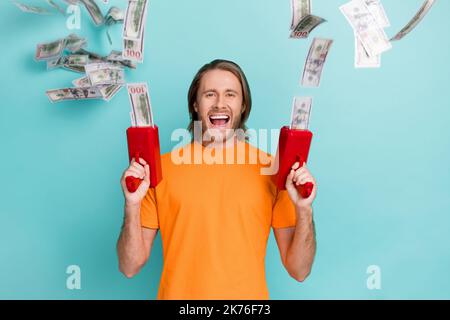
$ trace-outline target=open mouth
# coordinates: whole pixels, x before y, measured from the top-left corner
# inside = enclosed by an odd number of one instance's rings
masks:
[[[209,118],[210,123],[214,126],[226,126],[227,124],[230,120],[230,116],[226,115],[210,115]]]

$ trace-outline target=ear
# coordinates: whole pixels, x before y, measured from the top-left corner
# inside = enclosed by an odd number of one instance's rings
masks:
[[[246,108],[244,104],[242,107],[241,115],[242,114],[244,113]]]
[[[194,102],[193,106],[196,113],[198,113],[198,109],[197,102]]]

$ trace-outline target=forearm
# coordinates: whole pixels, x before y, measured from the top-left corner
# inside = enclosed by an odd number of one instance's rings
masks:
[[[293,237],[287,251],[286,258],[286,268],[290,275],[299,281],[303,281],[309,274],[311,270],[315,255],[316,249],[315,231],[313,217],[313,212],[311,207],[304,209],[296,209],[297,221]]]
[[[140,269],[147,259],[147,251],[145,247],[142,231],[140,217],[140,205],[129,206],[125,205],[124,221],[119,239],[117,245],[117,249],[119,261],[119,270],[129,278],[139,272]]]

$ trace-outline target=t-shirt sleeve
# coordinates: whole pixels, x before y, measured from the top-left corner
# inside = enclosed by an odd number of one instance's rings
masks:
[[[140,215],[141,219],[141,226],[143,227],[155,229],[159,229],[158,213],[157,211],[156,198],[155,189],[150,187],[147,193],[141,203]]]
[[[278,190],[273,208],[272,217],[272,227],[277,228],[294,227],[296,224],[296,216],[295,207],[290,198],[288,194],[287,190]]]

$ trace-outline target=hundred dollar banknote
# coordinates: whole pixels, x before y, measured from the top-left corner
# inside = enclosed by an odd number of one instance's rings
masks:
[[[81,88],[68,88],[48,90],[46,93],[48,97],[52,103],[65,101],[70,100],[75,100],[98,99],[104,99],[98,87],[83,87]]]
[[[36,49],[35,58],[36,61],[43,60],[52,60],[61,56],[63,51],[65,47],[65,43],[64,39],[60,39],[49,43],[42,44],[38,44]]]
[[[123,86],[122,84],[112,84],[114,85],[110,85],[102,86],[100,88],[100,92],[104,100],[108,102],[109,101],[118,93]]]
[[[291,30],[290,38],[298,39],[303,38],[307,38],[312,30],[322,23],[326,22],[326,20],[320,17],[313,15],[309,14],[302,18],[292,31]]]
[[[352,27],[354,32],[369,56],[372,57],[382,53],[392,48],[392,47],[383,29],[378,24],[375,18],[369,10],[364,0],[353,0],[339,7],[341,11],[349,23]]]
[[[380,0],[364,0],[366,5],[368,9],[375,19],[379,27],[384,28],[386,28],[390,26],[390,22],[382,4]]]
[[[91,84],[89,78],[90,77],[84,76],[80,78],[78,78],[72,81],[72,84],[76,87],[82,88],[85,87],[91,87]]]
[[[121,67],[113,65],[109,63],[91,63],[84,66],[86,74],[89,78],[90,82],[92,86],[104,85],[119,84],[125,84],[125,76],[124,69]]]
[[[314,38],[309,50],[307,58],[305,62],[301,84],[306,87],[318,87],[320,83],[322,73],[325,62],[333,41],[330,39]]]
[[[89,63],[89,59],[88,55],[84,55],[72,54],[73,55],[63,56],[53,60],[48,60],[47,63],[47,69],[50,70],[56,68],[60,68],[60,67],[73,71],[83,73],[85,72],[84,67],[85,65]]]
[[[52,0],[46,0],[46,1],[49,5],[55,9],[60,13],[65,16],[66,14],[66,10],[64,9],[54,1]]]
[[[311,14],[311,0],[291,0],[291,8],[292,14],[291,25],[290,30],[293,30],[304,17],[310,14]]]
[[[400,40],[413,30],[421,21],[427,14],[435,2],[435,0],[426,0],[421,7],[414,17],[408,22],[406,26],[399,31],[395,36],[390,39],[390,41],[396,41]]]
[[[112,44],[112,40],[109,31],[109,27],[112,25],[116,24],[123,23],[124,19],[124,12],[120,9],[114,6],[110,8],[105,17],[105,25],[108,27],[106,31],[107,37],[110,44],[111,46]]]
[[[90,63],[99,63],[106,62],[114,65],[119,66],[127,67],[132,69],[136,69],[136,63],[129,60],[125,60],[122,55],[122,51],[112,50],[109,55],[105,56],[101,56],[100,54],[84,49],[79,50],[73,53],[76,54],[85,54],[89,56],[89,59]]]
[[[131,84],[127,84],[127,87],[131,109],[136,126],[152,126],[154,125],[152,112],[150,98],[148,88],[146,83],[133,83]]]
[[[17,6],[21,11],[28,13],[30,13],[42,15],[49,15],[53,13],[51,12],[45,8],[40,7],[38,6],[34,6],[23,4],[19,2],[13,1],[13,4]]]
[[[377,54],[372,56],[369,56],[362,43],[359,39],[357,34],[354,32],[355,42],[355,68],[379,68],[381,65],[381,54]],[[374,18],[378,26],[382,28],[390,27],[390,22],[387,16],[383,6],[380,0],[364,0],[365,3],[368,9]]]
[[[123,31],[123,39],[129,39],[134,40],[142,38],[142,35],[144,30],[146,18],[147,9],[147,5],[148,1],[146,0],[129,0],[128,5],[126,12]]]
[[[86,8],[86,9],[90,15],[94,24],[98,26],[103,24],[105,19],[100,9],[95,1],[96,0],[79,0]]]
[[[381,54],[380,54],[370,57],[367,53],[362,44],[359,40],[357,36],[355,34],[355,63],[354,61],[355,68],[379,68],[381,65]]]
[[[291,122],[290,129],[296,129],[307,130],[309,126],[309,122],[311,110],[312,102],[312,97],[294,97],[291,118]]]
[[[123,42],[124,40],[123,59],[129,60],[140,63],[142,63],[144,58],[144,37],[148,3],[148,0],[130,0],[126,11],[123,29]]]
[[[86,46],[87,42],[85,38],[78,37],[76,34],[70,34],[67,38],[60,39],[47,43],[41,43],[36,46],[35,61],[44,60],[54,60],[62,55],[65,49],[71,52],[77,51]]]
[[[138,40],[134,40],[124,39],[124,49],[122,54],[124,59],[135,62],[140,63],[142,63],[144,59],[144,38],[142,38]]]

